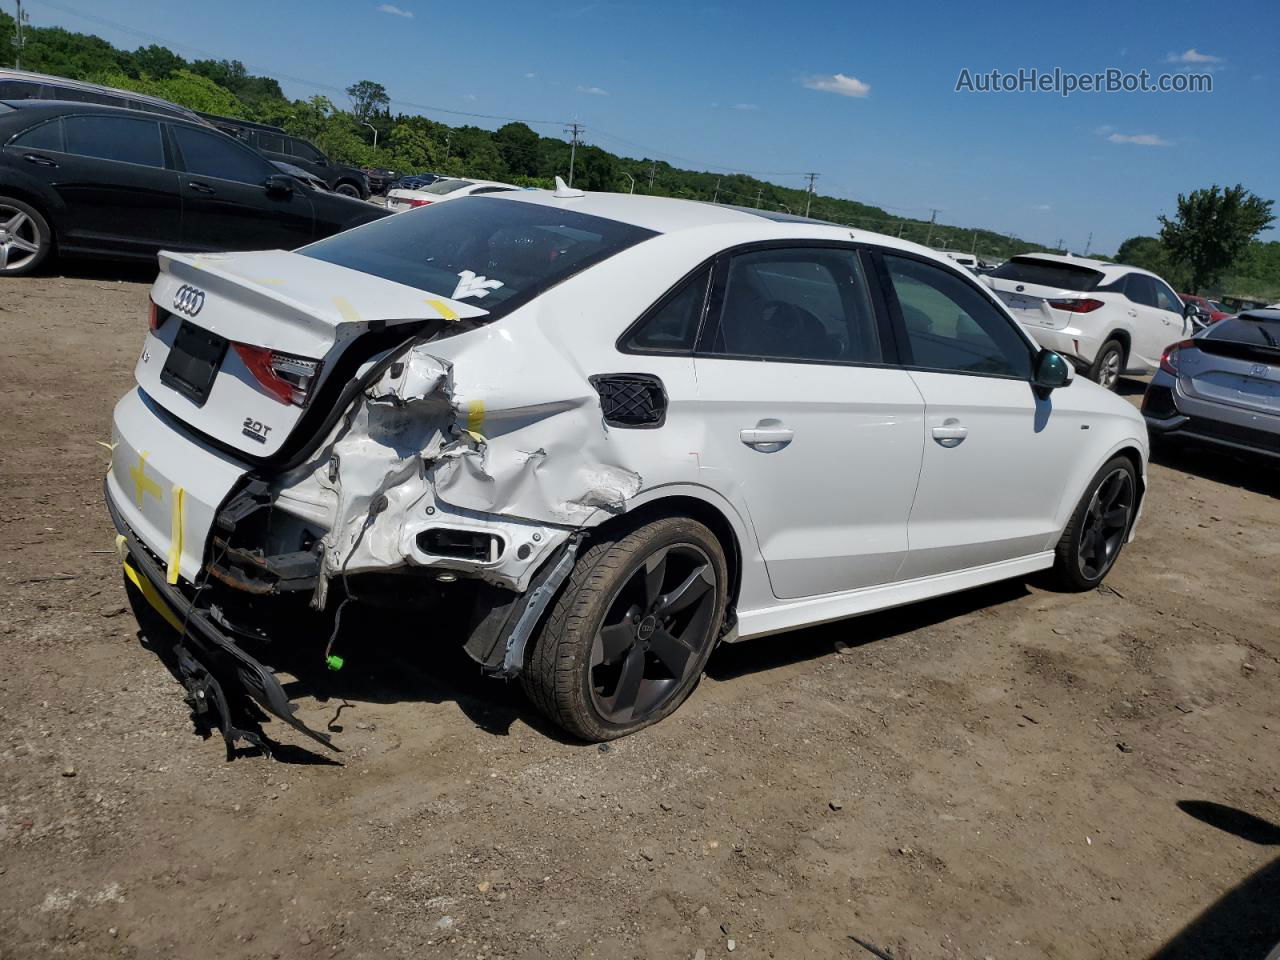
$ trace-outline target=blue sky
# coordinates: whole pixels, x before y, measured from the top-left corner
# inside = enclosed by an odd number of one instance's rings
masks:
[[[305,96],[367,78],[383,83],[395,101],[519,118],[581,121],[588,140],[620,154],[657,156],[680,165],[797,174],[767,178],[799,187],[803,171],[819,171],[818,191],[882,205],[892,212],[927,218],[934,207],[941,222],[983,226],[1082,252],[1091,231],[1093,251],[1111,253],[1126,236],[1157,232],[1156,214],[1173,212],[1177,194],[1211,184],[1236,184],[1280,202],[1280,67],[1274,57],[1280,35],[1280,3],[1224,0],[1215,3],[923,4],[810,0],[708,4],[669,2],[447,2],[360,0],[114,0],[26,0],[34,26],[62,25],[132,48],[156,38],[189,58],[210,55],[243,60],[253,72],[277,76],[289,96]],[[960,70],[1016,72],[1021,67],[1089,73],[1104,70],[1212,71],[1213,93],[976,94],[954,92]],[[72,10],[129,27],[130,34],[74,14]],[[543,135],[559,134],[558,124],[533,124]],[[454,124],[464,119],[427,110],[427,115]]]

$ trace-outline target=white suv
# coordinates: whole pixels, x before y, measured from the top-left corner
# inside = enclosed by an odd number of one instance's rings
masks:
[[[983,279],[1037,342],[1070,358],[1091,379],[1114,391],[1121,375],[1141,375],[1155,372],[1164,348],[1193,334],[1197,328],[1177,294],[1161,277],[1136,267],[1090,259],[1044,253],[1015,256]]]
[[[162,256],[135,385],[116,406],[107,498],[134,592],[184,632],[179,663],[197,709],[212,710],[229,742],[247,733],[230,707],[240,692],[309,734],[259,650],[280,666],[293,609],[334,617],[348,601],[433,605],[409,621],[425,646],[457,640],[488,674],[521,678],[533,702],[563,728],[592,741],[620,736],[670,714],[694,687],[716,643],[773,634],[1052,568],[1063,587],[1080,591],[1100,584],[1132,532],[1144,488],[1148,434],[1137,409],[1073,374],[1061,355],[1039,349],[973,275],[918,244],[792,217],[664,198],[560,190],[469,197],[396,215],[294,251]],[[372,631],[339,633],[330,619],[289,648],[339,668],[342,656],[378,661],[385,638]]]

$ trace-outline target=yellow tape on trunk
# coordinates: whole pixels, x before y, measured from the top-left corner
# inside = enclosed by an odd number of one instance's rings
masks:
[[[168,557],[167,582],[171,585],[178,583],[183,542],[183,514],[184,488],[180,486],[174,486],[171,491],[171,500],[172,508],[171,513],[170,548]]]

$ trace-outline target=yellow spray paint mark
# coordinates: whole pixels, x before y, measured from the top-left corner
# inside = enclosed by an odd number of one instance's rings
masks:
[[[184,487],[174,485],[171,491],[171,500],[172,506],[171,515],[170,548],[168,557],[167,582],[172,585],[178,582],[183,540],[184,518],[183,514],[184,504]]]
[[[443,318],[452,321],[458,321],[459,315],[440,300],[432,299],[427,299],[425,302],[430,306],[437,310]]]
[[[485,416],[485,409],[483,401],[475,400],[469,405],[465,428],[470,435],[479,442],[483,442],[484,438],[482,432]]]
[[[127,559],[123,563],[123,568],[127,577],[134,585],[153,608],[164,618],[166,622],[176,630],[181,632],[183,628],[182,622],[164,600],[151,582],[137,571]]]
[[[144,451],[139,454],[139,461],[135,467],[131,467],[129,472],[134,484],[134,499],[139,508],[143,508],[144,496],[149,493],[158,500],[162,500],[163,494],[158,482],[147,476],[145,468],[148,453]]]
[[[333,298],[333,302],[344,322],[358,323],[361,319],[359,313],[346,297],[339,296]]]

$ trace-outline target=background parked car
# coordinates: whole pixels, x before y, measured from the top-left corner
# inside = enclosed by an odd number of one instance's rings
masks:
[[[220,130],[251,146],[269,160],[286,162],[301,167],[324,181],[333,192],[366,200],[370,194],[369,180],[363,172],[357,168],[335,163],[313,144],[302,138],[289,135],[282,128],[209,114],[201,114],[202,118]]]
[[[1145,392],[1142,408],[1152,437],[1164,439],[1186,438],[1233,449],[1280,458],[1280,310],[1259,309],[1245,312],[1212,325],[1193,338],[1171,345],[1163,354],[1158,371]]]
[[[441,179],[416,189],[396,188],[388,193],[387,209],[393,212],[399,212],[465,196],[521,190],[518,186],[499,182],[456,179]]]
[[[1157,275],[1133,266],[1047,253],[1033,253],[1013,257],[983,278],[1038,343],[1070,358],[1087,376],[1109,389],[1116,389],[1121,374],[1144,375],[1155,370],[1165,347],[1194,333],[1189,311],[1167,283]]]
[[[1194,305],[1199,316],[1200,322],[1207,325],[1215,323],[1234,315],[1221,304],[1196,295],[1180,293],[1178,295],[1184,304],[1189,306]]]
[[[418,189],[442,180],[449,178],[444,175],[429,172],[402,176],[393,184],[393,188],[406,189]]]
[[[249,147],[203,124],[137,111],[87,104],[26,100],[0,104],[0,275],[28,274],[53,252],[124,258],[152,258],[158,250],[230,250],[292,248],[386,215],[384,210],[349,198],[306,189]]]
[[[384,194],[400,177],[398,172],[385,168],[376,168],[364,167],[360,170],[365,174],[371,194],[378,195]]]
[[[203,122],[195,112],[172,102],[148,95],[66,78],[3,68],[0,72],[0,99],[5,101],[31,99],[89,103],[147,111],[199,123]]]

